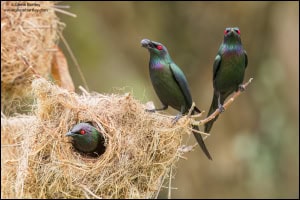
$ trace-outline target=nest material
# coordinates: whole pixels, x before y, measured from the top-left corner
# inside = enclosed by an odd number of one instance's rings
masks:
[[[52,84],[42,78],[33,81],[32,87],[37,98],[35,116],[23,129],[11,130],[4,125],[1,139],[3,145],[3,138],[8,138],[12,135],[21,135],[21,149],[18,153],[18,162],[14,162],[10,170],[16,170],[15,176],[6,177],[1,183],[6,191],[1,190],[1,198],[21,198],[154,198],[158,192],[166,174],[171,166],[175,164],[182,153],[179,149],[182,141],[182,134],[188,131],[188,118],[184,117],[174,126],[172,122],[172,117],[155,113],[147,113],[143,104],[133,98],[130,94],[120,95],[109,95],[93,94],[80,96]],[[81,154],[75,151],[68,138],[63,135],[76,124],[84,121],[92,121],[99,131],[103,132],[106,142],[106,152],[99,157],[93,158]],[[2,174],[6,173],[8,163],[6,159],[2,161]],[[17,118],[10,118],[9,120],[22,120]]]
[[[1,111],[8,115],[17,112],[27,113],[23,111],[26,108],[30,110],[27,105],[31,103],[31,98],[30,94],[32,77],[33,71],[29,69],[30,65],[40,76],[47,78],[50,74],[52,58],[59,38],[58,32],[61,31],[64,25],[60,22],[53,9],[54,2],[30,2],[31,4],[36,3],[41,6],[16,6],[15,4],[23,5],[27,1],[10,2],[12,1],[1,1]],[[21,10],[26,8],[40,10],[41,12]],[[12,9],[20,9],[18,10],[10,10]]]
[[[16,177],[18,169],[18,164],[22,151],[22,147],[21,149],[23,139],[23,135],[27,135],[33,127],[32,126],[37,117],[32,116],[28,116],[22,115],[24,116],[20,116],[12,118],[1,118],[1,198],[7,198],[15,196],[15,189]]]

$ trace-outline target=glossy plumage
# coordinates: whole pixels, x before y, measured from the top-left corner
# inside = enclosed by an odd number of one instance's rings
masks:
[[[147,39],[143,39],[141,42],[142,46],[148,49],[150,53],[150,58],[149,67],[150,77],[155,91],[163,105],[163,107],[155,110],[165,110],[170,106],[181,112],[176,116],[175,121],[179,119],[182,114],[187,114],[192,105],[192,99],[189,88],[188,83],[184,74],[180,68],[174,63],[169,54],[166,47],[160,43]],[[193,132],[200,146],[208,158],[212,159],[206,147],[201,135],[198,133]],[[201,112],[196,106],[192,114]],[[199,130],[198,126],[193,126],[194,129]]]
[[[97,131],[97,129],[89,123],[79,123],[74,126],[65,136],[69,136],[73,138],[72,142],[74,147],[79,151],[84,153],[88,153],[93,156],[95,156],[103,154],[105,150],[104,141],[103,135]]]
[[[214,90],[212,102],[207,116],[211,115],[218,107],[222,111],[224,110],[223,107],[224,102],[229,95],[238,90],[244,79],[244,75],[248,62],[246,51],[243,48],[241,41],[239,28],[235,27],[236,28],[226,28],[224,34],[224,38],[222,43],[219,49],[213,65],[213,84]],[[217,115],[214,119],[205,124],[204,132],[209,133],[212,127],[213,123],[217,120],[218,116]]]

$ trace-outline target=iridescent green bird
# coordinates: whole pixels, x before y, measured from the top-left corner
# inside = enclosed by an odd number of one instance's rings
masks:
[[[87,153],[92,156],[97,156],[103,154],[105,150],[104,141],[105,141],[103,135],[93,126],[89,123],[79,123],[74,126],[66,135],[66,136],[70,136],[73,138],[72,142],[74,147],[80,152]]]
[[[192,105],[192,99],[189,88],[188,83],[184,74],[180,68],[174,63],[169,54],[166,47],[160,43],[146,39],[142,39],[141,43],[143,47],[147,48],[150,53],[149,69],[151,81],[155,91],[163,105],[163,107],[159,109],[152,110],[152,111],[165,110],[170,106],[181,112],[174,118],[175,123],[183,114],[187,114]],[[210,159],[212,159],[200,134],[195,132],[192,132],[196,138],[198,143],[207,157]],[[196,106],[191,114],[198,112],[199,114],[201,112]],[[198,126],[193,126],[193,129],[199,130]]]
[[[239,28],[236,27],[232,28],[226,28],[224,32],[224,38],[222,43],[219,49],[213,65],[213,84],[214,90],[212,102],[207,116],[211,115],[218,108],[222,113],[224,110],[223,104],[227,97],[235,91],[244,90],[241,84],[243,83],[245,70],[247,66],[248,62],[247,54],[242,45],[241,41],[240,32]],[[204,132],[209,133],[212,127],[213,123],[217,120],[218,116],[217,115],[214,119],[205,124]]]

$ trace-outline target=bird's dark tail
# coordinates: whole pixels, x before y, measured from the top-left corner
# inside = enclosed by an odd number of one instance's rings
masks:
[[[213,97],[212,101],[207,117],[211,115],[218,107],[218,96],[214,94]],[[209,133],[213,125],[213,124],[217,119],[219,115],[218,114],[215,118],[205,124],[204,132],[207,133]]]
[[[206,146],[202,137],[199,133],[195,132],[193,132],[194,135],[198,143],[202,150],[209,159],[212,160],[212,158]],[[194,114],[196,110],[196,112],[200,112],[200,111],[196,106],[194,110],[192,113],[193,114]],[[193,124],[192,128],[199,131],[199,127],[194,125]]]

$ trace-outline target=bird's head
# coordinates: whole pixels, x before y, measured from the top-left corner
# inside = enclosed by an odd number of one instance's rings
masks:
[[[76,124],[66,135],[66,136],[70,136],[74,138],[83,138],[88,136],[92,134],[94,129],[95,130],[96,130],[93,126],[88,123],[78,123],[80,124]]]
[[[236,42],[241,42],[240,36],[240,32],[241,33],[239,28],[237,27],[228,27],[230,28],[226,28],[224,31],[224,41],[227,42],[231,42],[229,43]]]
[[[80,124],[76,124],[65,136],[71,136],[73,139],[73,143],[75,147],[79,150],[83,152],[91,152],[96,149],[96,148],[98,144],[100,135],[99,134],[95,127],[88,123],[78,123]]]
[[[148,39],[145,39],[141,40],[142,47],[147,48],[151,54],[154,54],[159,56],[163,56],[168,54],[167,48],[162,44],[158,42],[152,41]]]

